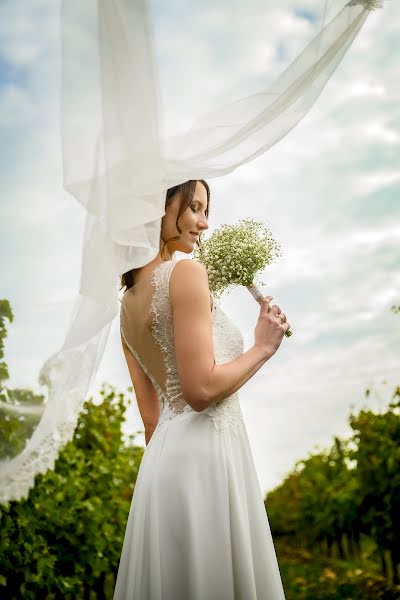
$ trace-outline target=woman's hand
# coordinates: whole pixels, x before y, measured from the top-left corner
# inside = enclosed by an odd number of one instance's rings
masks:
[[[255,345],[263,348],[271,356],[278,350],[286,331],[290,328],[290,324],[286,322],[286,317],[278,305],[269,306],[273,296],[266,296],[261,301],[259,317],[255,329]],[[281,315],[282,318],[278,318],[277,315]],[[283,317],[285,322],[281,322]]]

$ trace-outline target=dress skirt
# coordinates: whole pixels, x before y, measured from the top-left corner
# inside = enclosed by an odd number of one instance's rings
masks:
[[[273,541],[244,421],[235,432],[230,429],[218,431],[207,414],[194,412],[180,414],[156,427],[143,455],[132,499],[114,593],[114,600],[281,600],[285,598]]]

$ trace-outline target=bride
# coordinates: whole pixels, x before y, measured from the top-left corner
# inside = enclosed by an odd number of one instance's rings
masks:
[[[238,397],[238,391],[277,351],[289,326],[279,306],[270,304],[271,296],[263,298],[254,334],[254,344],[244,353],[242,334],[210,294],[206,268],[194,259],[176,260],[175,251],[190,254],[208,226],[210,191],[205,180],[190,180],[167,191],[161,230],[160,251],[154,259],[143,267],[124,273],[120,282],[126,288],[121,301],[120,326],[122,344],[145,430],[146,445],[133,494],[114,593],[114,600],[282,600],[284,594],[274,546]]]

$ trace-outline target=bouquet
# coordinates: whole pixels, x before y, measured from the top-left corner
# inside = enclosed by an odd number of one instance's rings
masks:
[[[201,247],[193,250],[193,257],[207,268],[210,292],[218,299],[224,290],[235,285],[241,285],[247,288],[254,298],[260,303],[264,295],[258,286],[264,282],[255,283],[256,274],[272,263],[276,257],[282,254],[279,244],[273,239],[271,232],[265,225],[250,218],[239,220],[238,225],[223,225],[213,232],[210,238],[202,242]],[[284,333],[288,337],[292,335],[290,329]]]

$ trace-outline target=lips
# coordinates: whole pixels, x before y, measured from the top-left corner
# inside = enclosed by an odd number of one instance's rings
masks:
[[[192,232],[190,232],[191,235],[197,239],[199,236],[199,234],[196,234]]]

